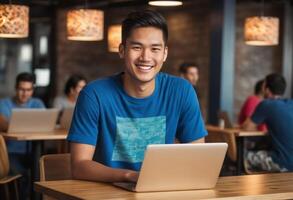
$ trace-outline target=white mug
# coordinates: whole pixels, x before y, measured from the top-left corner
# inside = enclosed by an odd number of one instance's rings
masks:
[[[222,129],[226,128],[225,127],[225,123],[224,119],[220,118],[218,122],[218,126]]]

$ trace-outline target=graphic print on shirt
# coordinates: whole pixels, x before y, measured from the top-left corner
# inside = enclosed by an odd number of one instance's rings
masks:
[[[144,157],[144,152],[148,144],[165,144],[166,128],[166,116],[155,116],[157,117],[137,118],[128,118],[116,117],[117,129],[115,141],[115,145],[113,150],[112,161],[121,161],[133,163],[142,162]]]

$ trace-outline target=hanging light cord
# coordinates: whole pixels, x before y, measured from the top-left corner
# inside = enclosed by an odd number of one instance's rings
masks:
[[[264,3],[265,5],[264,0],[262,0],[261,5],[261,11],[260,16],[263,17],[264,17]]]
[[[88,0],[85,0],[85,9],[88,9]]]

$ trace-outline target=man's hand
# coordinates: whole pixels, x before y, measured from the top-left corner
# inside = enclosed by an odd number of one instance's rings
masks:
[[[242,123],[241,128],[245,129],[246,130],[257,130],[257,124],[256,124],[249,118],[247,118],[243,124]]]
[[[197,140],[191,142],[189,143],[194,143],[192,144],[197,143],[205,143],[205,138],[204,137]]]
[[[126,180],[130,182],[137,182],[139,174],[138,172],[134,171],[130,171],[126,173],[125,176]]]
[[[100,163],[96,162],[92,160],[94,154],[95,148],[94,146],[85,144],[75,143],[71,143],[71,164],[72,174],[74,179],[78,179],[94,181],[111,182],[136,182],[138,178],[138,172],[130,170],[124,169],[117,169],[106,166]]]

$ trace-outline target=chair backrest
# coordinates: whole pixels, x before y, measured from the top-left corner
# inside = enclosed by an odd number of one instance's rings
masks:
[[[228,113],[225,111],[219,111],[218,114],[218,119],[223,119],[225,123],[225,128],[233,128],[233,124],[232,124],[230,119],[229,118]]]
[[[71,168],[71,158],[69,153],[65,154],[53,154],[45,155],[40,158],[40,181],[44,181],[61,180],[65,180],[72,179]]]
[[[9,172],[9,167],[10,169],[8,155],[5,141],[2,135],[0,135],[0,179],[1,179],[7,176]]]
[[[227,154],[231,161],[236,162],[237,158],[237,153],[236,138],[234,134],[224,130],[220,129],[209,130],[208,128],[208,134],[205,138],[205,142],[225,142],[229,145],[228,146]]]

